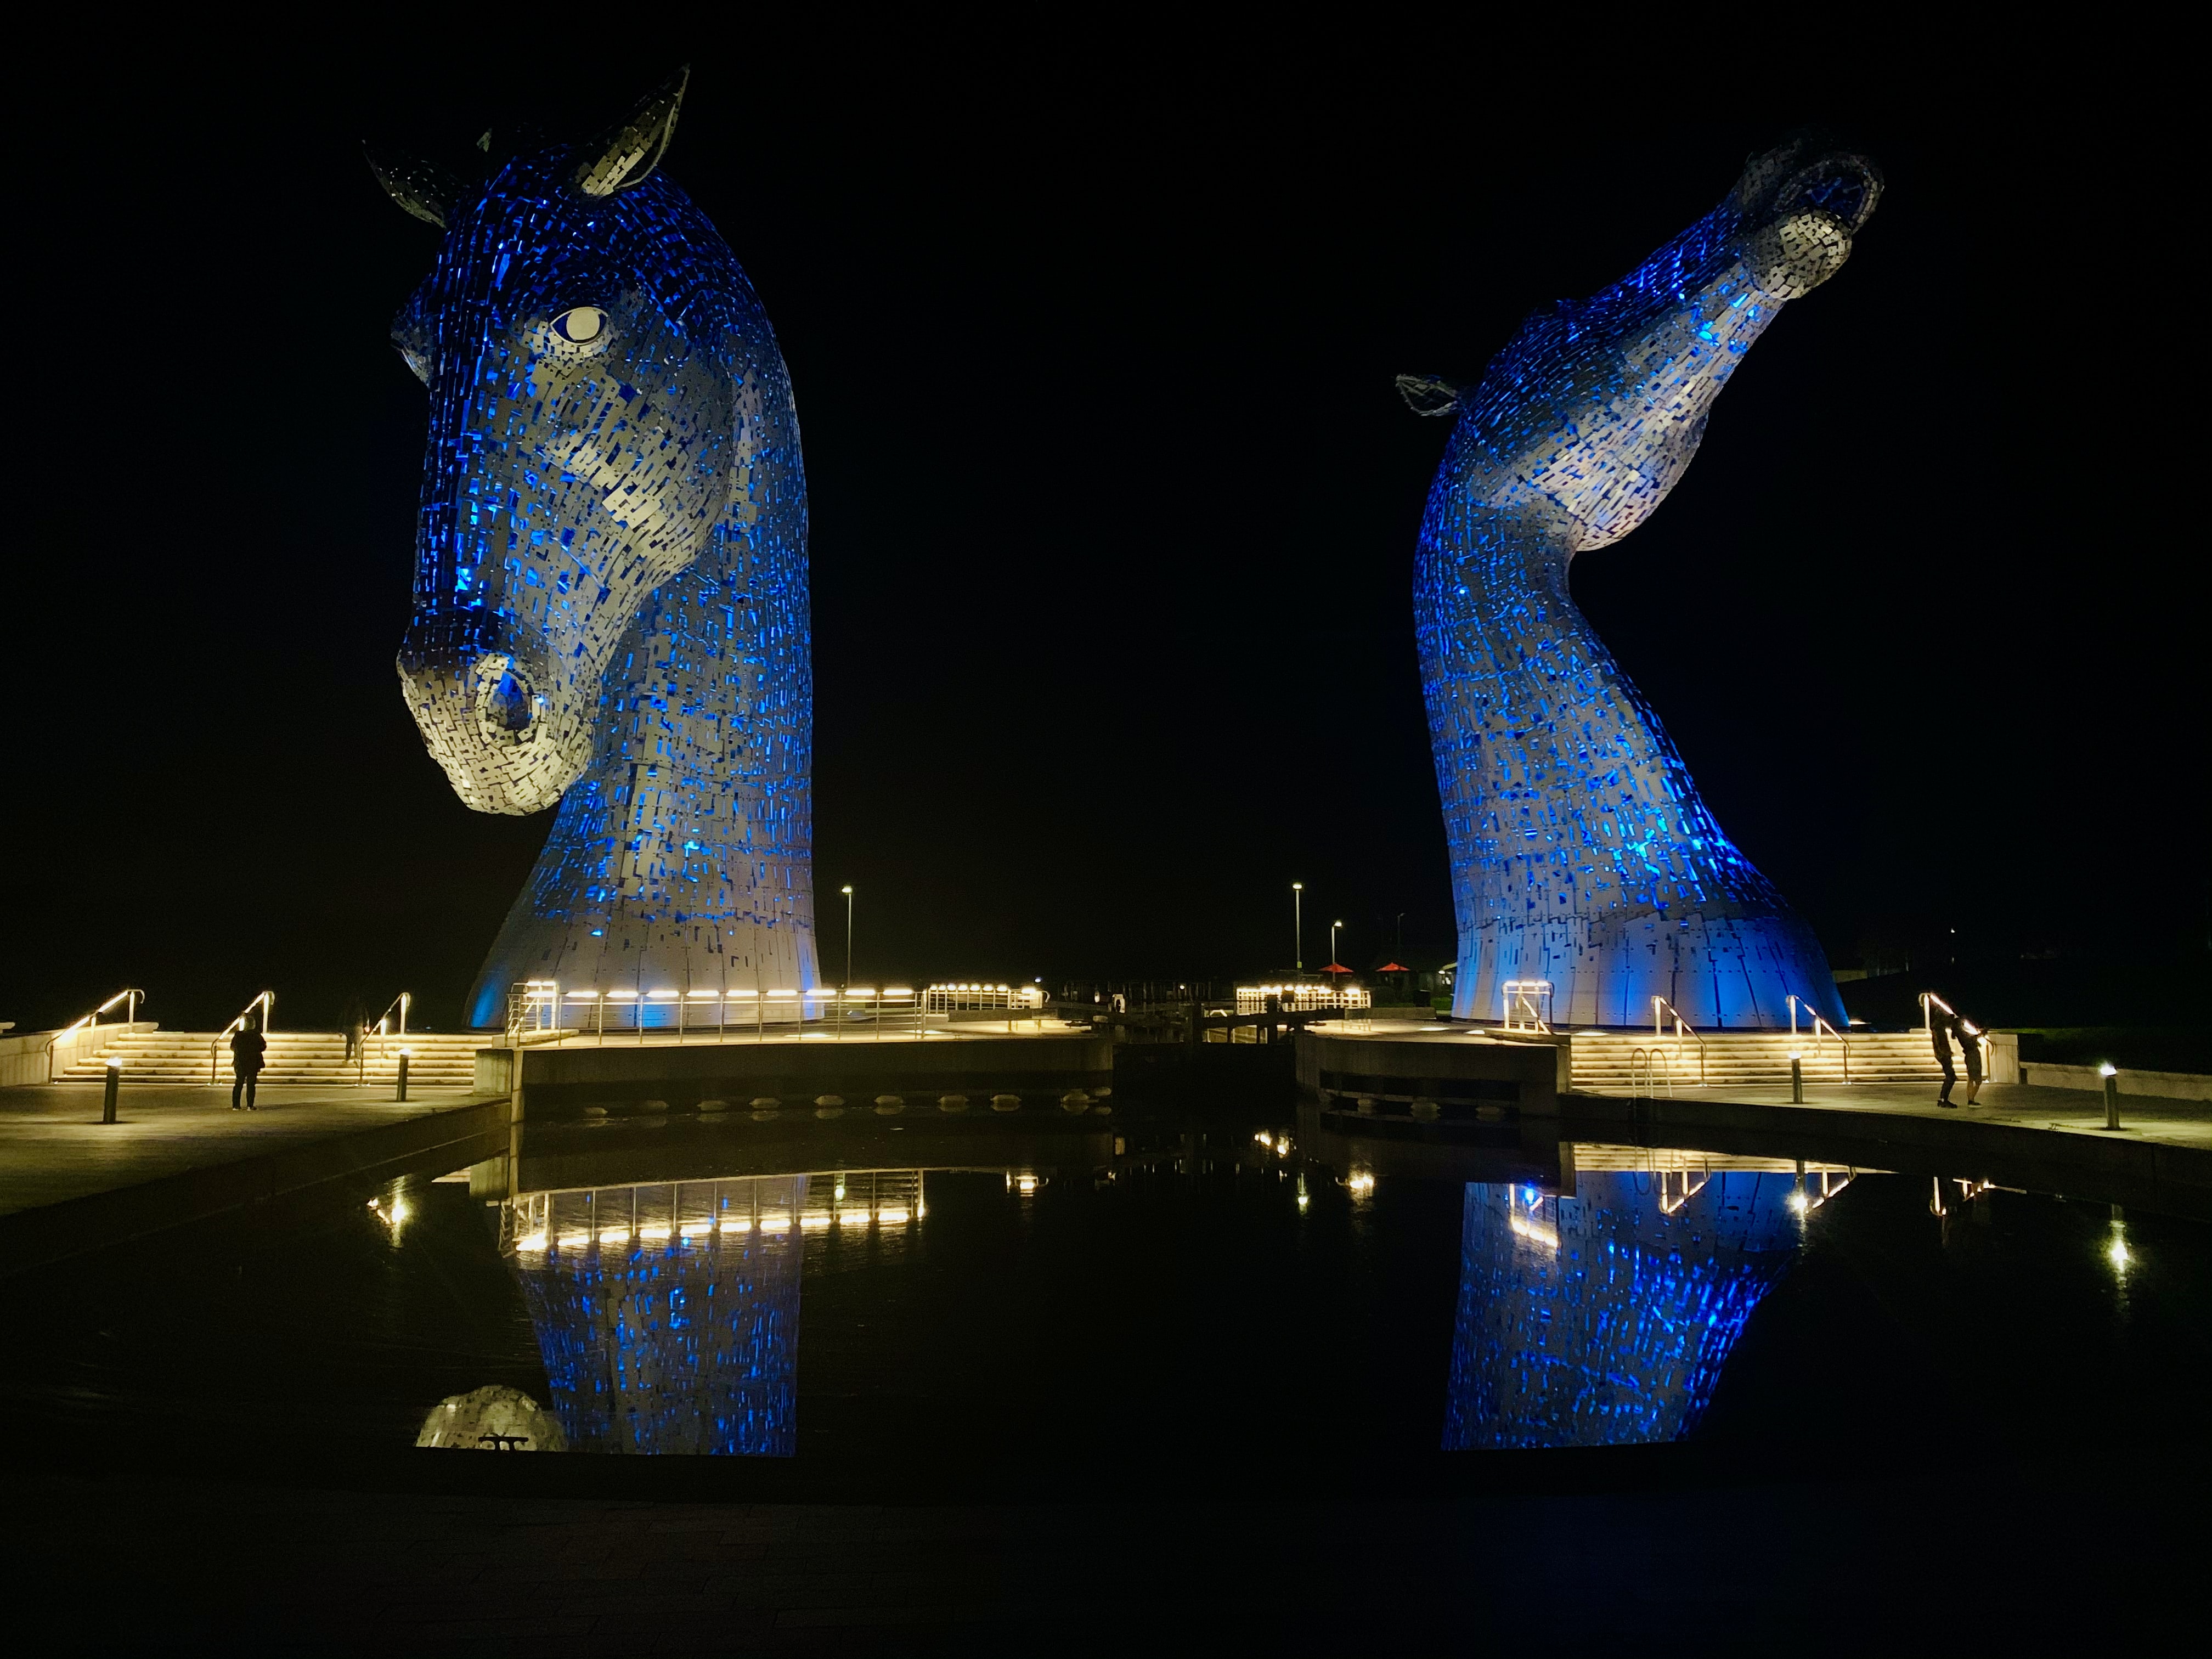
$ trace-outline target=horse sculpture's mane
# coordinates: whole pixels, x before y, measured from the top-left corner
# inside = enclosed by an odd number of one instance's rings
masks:
[[[520,814],[559,803],[550,838],[471,993],[471,1023],[498,1024],[513,984],[535,979],[587,993],[797,988],[815,981],[810,865],[811,671],[808,651],[804,470],[787,374],[763,307],[735,258],[702,213],[657,170],[682,100],[680,76],[598,139],[506,158],[475,188],[423,164],[373,161],[394,199],[447,232],[434,270],[398,317],[394,341],[432,396],[417,539],[415,611],[398,665],[426,744],[471,807]]]

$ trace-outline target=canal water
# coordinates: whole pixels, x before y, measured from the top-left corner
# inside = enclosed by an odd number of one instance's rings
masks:
[[[748,1121],[576,1131],[524,1160],[514,1197],[486,1196],[504,1171],[451,1172],[226,1229],[169,1235],[8,1292],[12,1358],[0,1384],[20,1435],[137,1455],[299,1462],[434,1447],[786,1459],[791,1469],[994,1469],[1014,1484],[1078,1468],[1152,1480],[1266,1468],[1330,1487],[1471,1468],[1488,1452],[1674,1446],[1830,1467],[1873,1456],[1931,1459],[1930,1469],[2058,1447],[2203,1453],[2201,1380],[2212,1368],[2212,1230],[2197,1222],[1960,1178],[1860,1170],[1847,1164],[1570,1141],[1530,1165],[1523,1150],[1425,1148],[1419,1159],[1364,1161],[1340,1141],[1308,1147],[1297,1122],[1104,1119],[1042,1133],[983,1123],[951,1141],[927,1122],[852,1136],[827,1123],[763,1147]]]

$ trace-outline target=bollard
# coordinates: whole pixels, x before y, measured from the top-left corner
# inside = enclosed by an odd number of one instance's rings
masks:
[[[404,1103],[408,1098],[408,1082],[410,1050],[404,1046],[398,1053],[396,1100]]]
[[[120,1057],[111,1057],[106,1060],[102,1120],[103,1124],[114,1124],[117,1121],[118,1096],[122,1062]]]
[[[2109,1132],[2121,1129],[2117,1080],[2117,1068],[2106,1062],[2099,1067],[2103,1083],[2106,1120],[2104,1127]]]
[[[1801,1105],[1804,1103],[1803,1087],[1802,1067],[1802,1054],[1793,1054],[1790,1055],[1792,1103]]]

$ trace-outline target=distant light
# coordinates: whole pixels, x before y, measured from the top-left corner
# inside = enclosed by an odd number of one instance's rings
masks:
[[[2124,1270],[2130,1264],[2131,1259],[2124,1238],[2115,1237],[2108,1249],[2108,1257],[2116,1269]]]
[[[1808,1208],[1808,1200],[1807,1194],[1802,1190],[1796,1190],[1790,1194],[1786,1201],[1789,1207],[1794,1211],[1802,1213]]]

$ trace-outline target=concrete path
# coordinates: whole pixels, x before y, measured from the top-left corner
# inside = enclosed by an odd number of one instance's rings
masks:
[[[2123,1096],[2120,1132],[2105,1130],[2102,1096],[2090,1091],[2016,1085],[1985,1085],[1976,1107],[1964,1106],[1964,1083],[1954,1091],[1954,1109],[1939,1109],[1935,1103],[1938,1083],[1929,1082],[1805,1086],[1803,1106],[1914,1117],[1967,1124],[2005,1125],[2036,1130],[2059,1130],[2094,1136],[2098,1141],[2132,1140],[2190,1148],[2212,1149],[2212,1103]],[[1770,1088],[1737,1085],[1678,1088],[1672,1098],[1681,1101],[1705,1100],[1760,1106],[1789,1106],[1792,1102],[1787,1080]],[[1579,1091],[1608,1098],[1629,1098],[1625,1091]]]
[[[230,1111],[228,1087],[125,1084],[119,1095],[118,1123],[101,1123],[102,1085],[53,1084],[0,1089],[0,1216],[162,1179],[204,1167],[243,1160],[427,1115],[472,1098],[467,1090],[412,1090],[405,1105],[392,1100],[389,1088],[267,1087],[258,1091],[258,1111]]]

